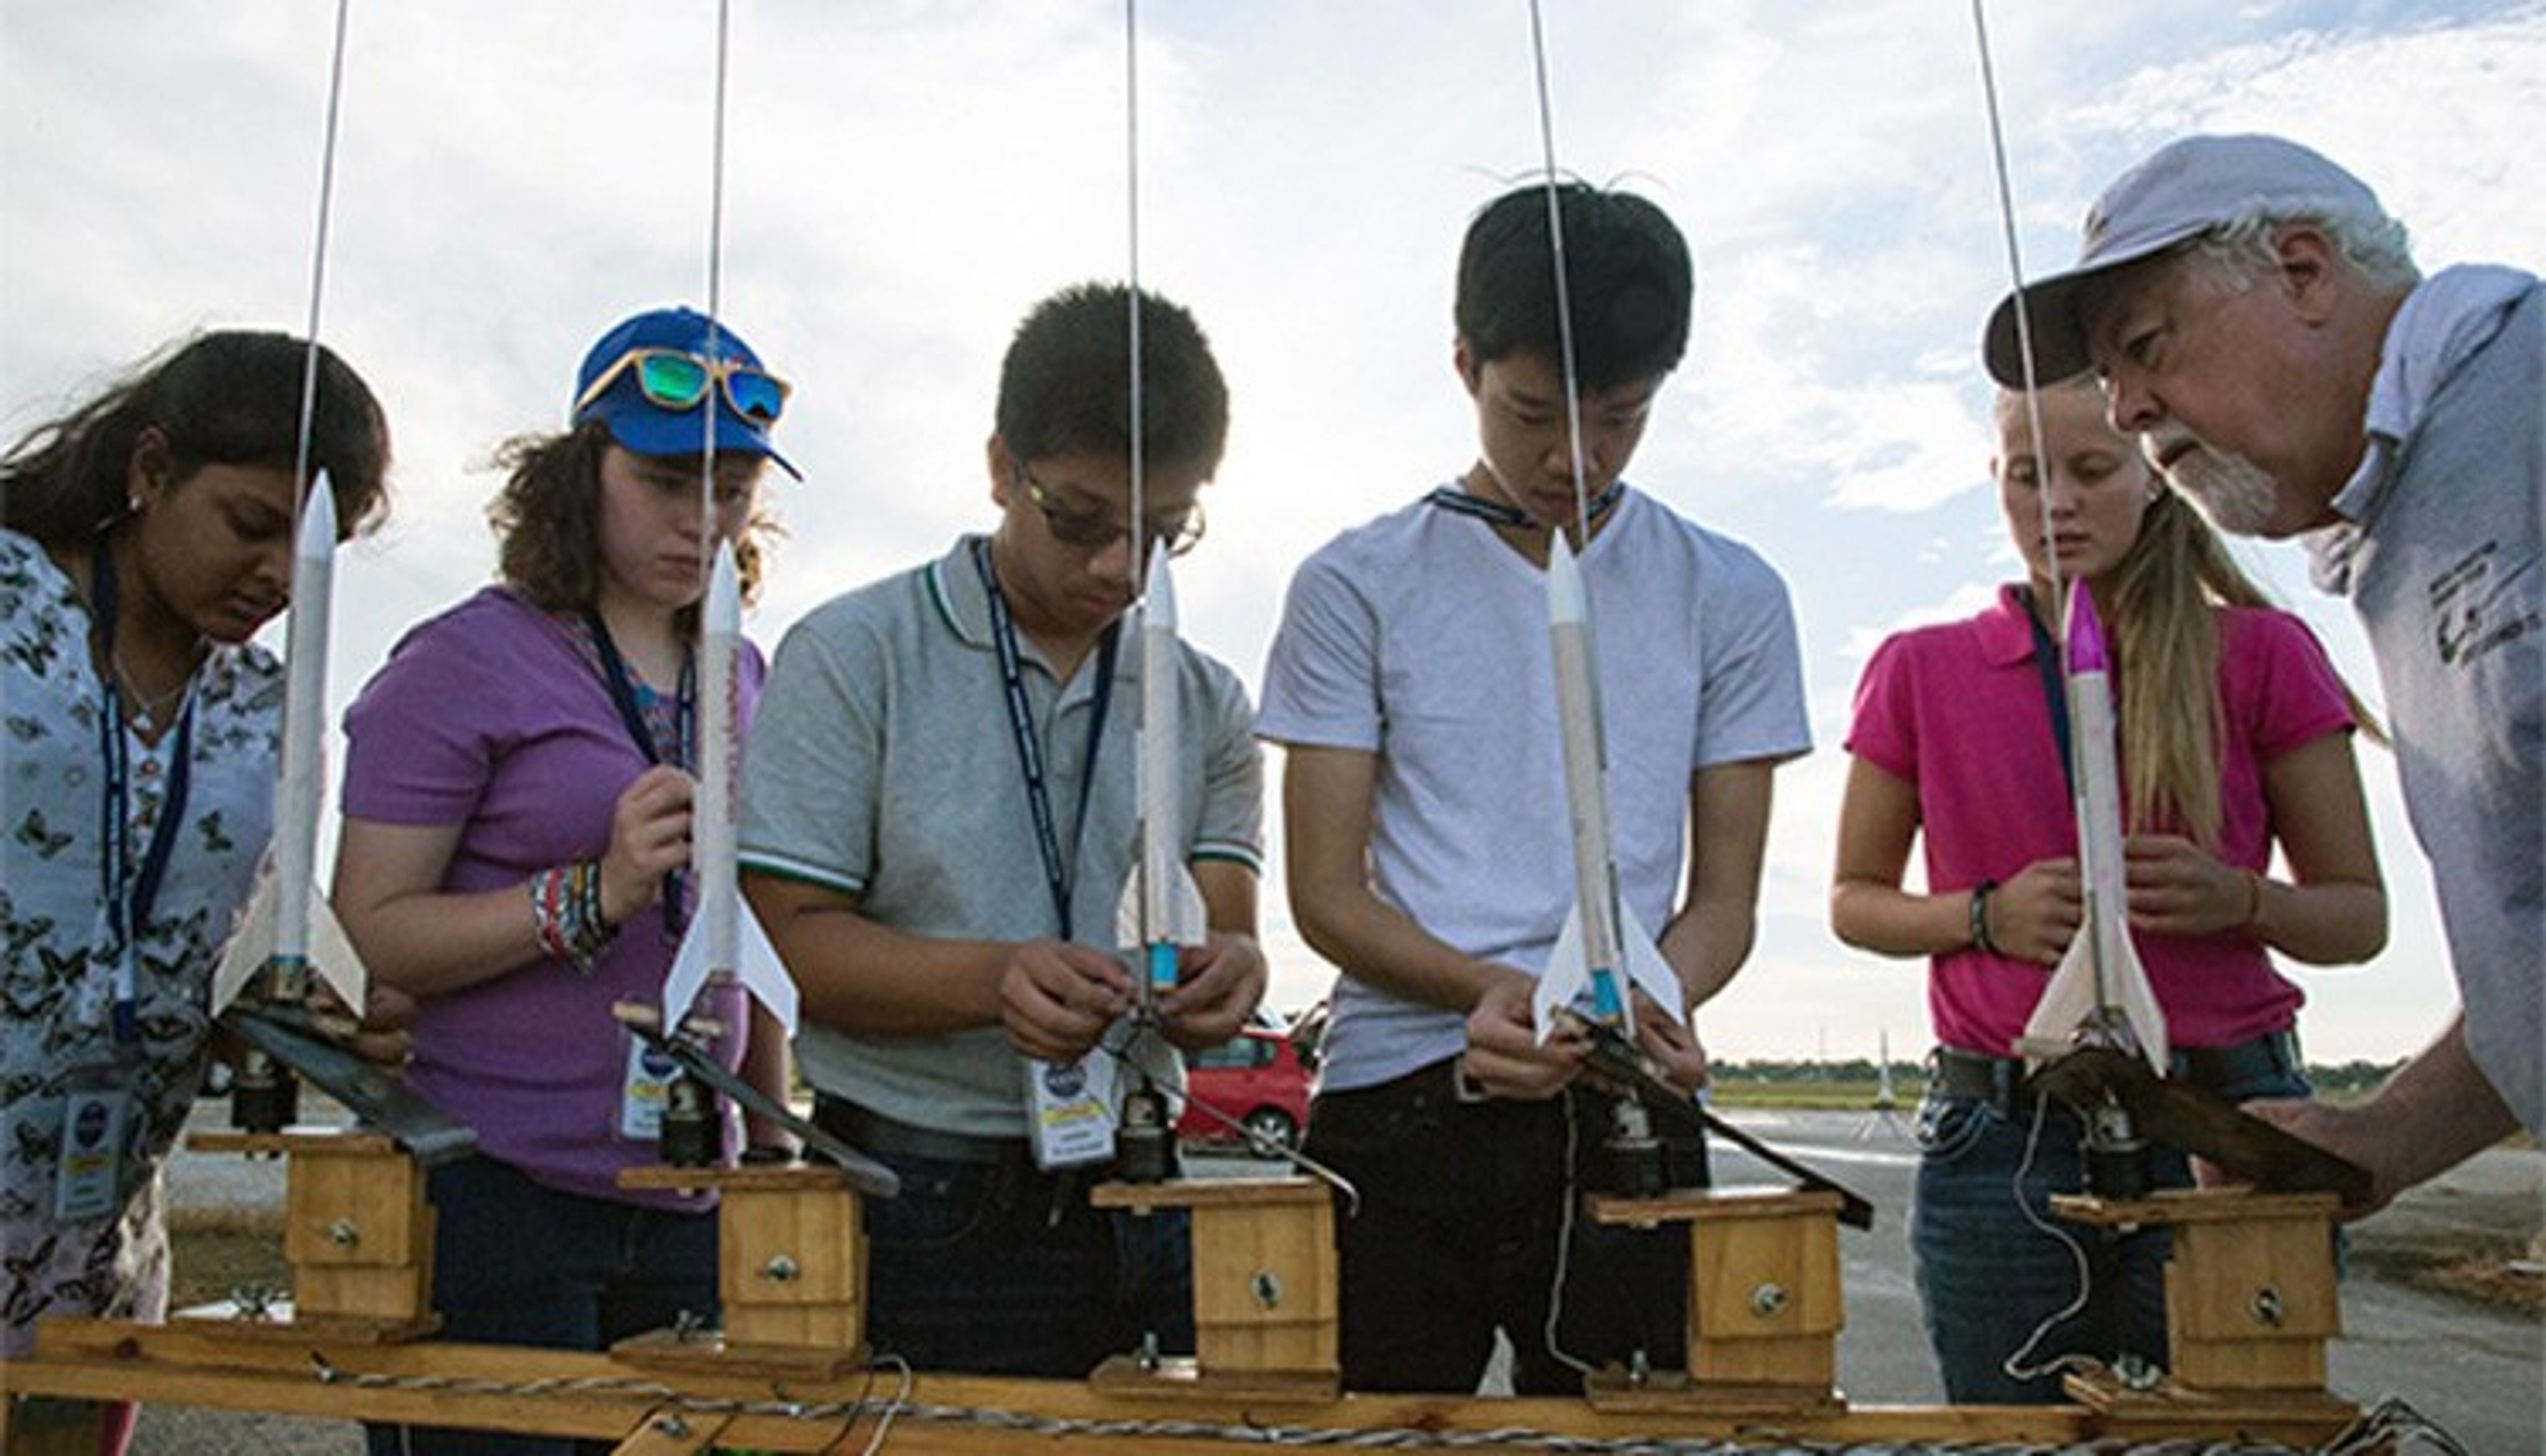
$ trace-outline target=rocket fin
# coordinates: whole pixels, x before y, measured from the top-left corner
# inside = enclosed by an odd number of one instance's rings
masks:
[[[2091,926],[2080,927],[2028,1020],[2016,1049],[2031,1060],[2048,1060],[2075,1045],[2077,1031],[2095,1022],[2097,1006]],[[2127,931],[2114,937],[2119,947],[2114,977],[2117,1006],[2143,1056],[2160,1078],[2165,1076],[2170,1054],[2165,1018]]]
[[[251,978],[272,960],[278,939],[281,895],[271,859],[262,867],[238,925],[214,972],[211,1006],[214,1015],[235,1002]],[[313,889],[309,902],[310,967],[358,1016],[367,1003],[368,972],[325,897]]]
[[[310,901],[310,932],[312,968],[335,992],[359,1017],[367,1007],[368,971],[336,917],[328,900],[313,889]]]
[[[736,970],[747,991],[779,1021],[786,1035],[792,1039],[800,1026],[800,989],[747,902],[737,905],[736,923],[739,965]]]
[[[736,966],[731,969],[752,997],[778,1020],[792,1039],[801,1021],[799,989],[747,902],[736,905]],[[663,986],[664,1025],[677,1028],[718,967],[711,966],[704,918],[692,918]]]
[[[211,1011],[217,1014],[235,1001],[249,979],[269,960],[277,938],[279,891],[271,858],[262,863],[246,906],[216,967],[212,990]]]
[[[1209,933],[1208,911],[1197,883],[1187,865],[1175,865],[1168,889],[1167,925],[1159,929],[1155,938],[1180,946],[1198,946],[1207,942]],[[1117,944],[1127,949],[1144,945],[1152,938],[1144,923],[1141,884],[1137,871],[1128,877],[1118,901],[1115,929]]]
[[[1539,1042],[1543,1044],[1556,1026],[1555,1011],[1570,1007],[1577,999],[1589,995],[1589,969],[1584,950],[1578,904],[1569,910],[1558,939],[1539,977],[1532,1001],[1532,1014]]]
[[[1655,939],[1650,935],[1627,907],[1621,904],[1618,915],[1622,952],[1630,982],[1657,1004],[1674,1022],[1685,1024],[1684,1005],[1687,993],[1676,972],[1660,954]],[[1631,1036],[1634,1031],[1634,1005],[1632,996],[1626,1001],[1627,1028]]]

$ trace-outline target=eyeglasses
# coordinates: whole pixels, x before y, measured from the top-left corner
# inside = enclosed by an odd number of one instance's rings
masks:
[[[633,372],[646,401],[665,410],[685,411],[699,406],[707,397],[711,384],[721,386],[728,404],[739,416],[765,428],[780,418],[792,386],[757,366],[735,360],[714,361],[690,352],[657,348],[632,348],[592,381],[576,400],[572,412],[577,415],[605,394],[623,373]]]
[[[1016,462],[1016,474],[1032,504],[1041,512],[1053,536],[1062,543],[1088,552],[1102,551],[1129,535],[1129,528],[1105,513],[1070,509],[1056,502],[1051,493],[1036,481],[1023,461]],[[1205,532],[1205,521],[1199,501],[1176,516],[1154,518],[1143,526],[1142,541],[1164,541],[1171,557],[1183,557],[1199,543]]]

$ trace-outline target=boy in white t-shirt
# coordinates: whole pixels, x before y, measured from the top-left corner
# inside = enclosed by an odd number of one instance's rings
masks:
[[[1550,530],[1578,521],[1546,188],[1534,184],[1498,198],[1471,223],[1459,265],[1454,364],[1479,413],[1480,456],[1454,483],[1337,538],[1309,558],[1293,582],[1267,669],[1258,736],[1286,747],[1284,809],[1292,911],[1311,945],[1341,968],[1307,1147],[1356,1182],[1362,1202],[1340,1227],[1344,1381],[1359,1390],[1474,1390],[1501,1328],[1514,1344],[1521,1393],[1569,1392],[1583,1368],[1611,1361],[1676,1365],[1683,1342],[1687,1243],[1677,1231],[1618,1232],[1567,1217],[1570,1198],[1597,1183],[1606,1102],[1573,1084],[1585,1047],[1563,1033],[1538,1046],[1529,998],[1576,893],[1545,600]],[[1783,581],[1749,549],[1691,524],[1620,478],[1688,337],[1692,270],[1681,234],[1651,202],[1574,183],[1559,187],[1590,538],[1576,541],[1591,611],[1621,895],[1679,977],[1683,1015],[1723,987],[1749,952],[1774,766],[1809,749],[1795,630]],[[1697,1088],[1705,1057],[1685,1027],[1654,1013],[1637,1018],[1646,1046]],[[1704,1182],[1703,1148],[1673,1149],[1675,1182]]]

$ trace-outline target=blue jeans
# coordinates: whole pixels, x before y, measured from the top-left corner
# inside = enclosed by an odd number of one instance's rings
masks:
[[[1190,1354],[1195,1347],[1188,1216],[1182,1209],[1144,1214],[1089,1207],[1085,1189],[1104,1174],[1044,1174],[1024,1156],[991,1164],[878,1153],[902,1178],[899,1196],[863,1202],[869,1247],[869,1341],[878,1355],[900,1355],[918,1370],[1081,1379],[1112,1355],[1133,1353],[1152,1334],[1162,1354]]]
[[[1597,1366],[1643,1354],[1656,1370],[1684,1365],[1689,1238],[1683,1226],[1637,1230],[1596,1225],[1578,1207],[1577,1194],[1596,1188],[1607,1102],[1582,1092],[1547,1101],[1458,1101],[1444,1062],[1378,1087],[1320,1094],[1314,1100],[1305,1150],[1350,1179],[1361,1194],[1357,1212],[1339,1200],[1337,1228],[1341,1297],[1340,1355],[1345,1386],[1358,1391],[1474,1392],[1486,1368],[1498,1327],[1514,1345],[1514,1390],[1523,1395],[1579,1394],[1582,1376],[1556,1353]],[[1704,1181],[1703,1143],[1680,1138],[1670,1151],[1678,1184]],[[1565,1270],[1553,1350],[1546,1330],[1560,1260]],[[1564,1230],[1569,1203],[1575,1206],[1569,1239]]]
[[[2124,1353],[2163,1367],[2168,1358],[2163,1271],[2170,1251],[2170,1233],[2162,1226],[2126,1231],[2062,1221],[2048,1211],[2049,1196],[2083,1188],[2079,1122],[2056,1103],[2043,1108],[2036,1138],[2034,1103],[2010,1110],[1990,1099],[1945,1096],[1931,1088],[1918,1112],[1919,1163],[1910,1232],[1926,1331],[1950,1402],[1957,1404],[2053,1404],[2065,1400],[2057,1370],[2018,1380],[2002,1368],[2041,1325],[2079,1298],[2080,1273],[2070,1244],[2028,1222],[2011,1187],[2030,1141],[2034,1152],[2021,1188],[2023,1206],[2076,1242],[2085,1258],[2085,1301],[2077,1313],[2053,1326],[2027,1352],[2023,1368],[2037,1371],[2062,1354],[2083,1355],[2109,1363]],[[2214,1089],[2236,1101],[2267,1096],[2306,1096],[2310,1086],[2295,1069]],[[2185,1155],[2174,1149],[2151,1147],[2149,1187],[2188,1187],[2193,1180]]]
[[[554,1349],[599,1350],[622,1338],[671,1326],[684,1314],[712,1321],[718,1313],[718,1233],[715,1213],[684,1213],[581,1196],[545,1187],[498,1160],[474,1156],[430,1171],[426,1193],[435,1210],[434,1307],[443,1319],[441,1338]],[[373,1456],[561,1456],[573,1452],[609,1452],[616,1442],[577,1442],[569,1438],[375,1425],[368,1432]]]

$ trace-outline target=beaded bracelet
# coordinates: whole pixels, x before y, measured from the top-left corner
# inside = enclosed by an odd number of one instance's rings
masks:
[[[594,861],[579,861],[543,870],[533,876],[528,886],[539,943],[547,955],[587,975],[616,932],[602,911],[600,866]]]
[[[1987,912],[1988,897],[1997,886],[1996,880],[1984,878],[1972,890],[1969,905],[1969,931],[1972,945],[1986,954],[1996,955],[2000,953],[1990,933]]]

